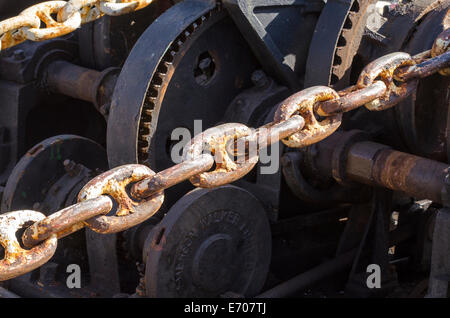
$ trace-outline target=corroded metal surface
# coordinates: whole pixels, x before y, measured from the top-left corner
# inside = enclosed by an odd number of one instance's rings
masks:
[[[114,198],[118,205],[116,216],[98,216],[84,221],[90,228],[99,233],[115,233],[129,228],[144,221],[157,212],[163,202],[164,196],[161,191],[147,198],[141,202],[137,202],[131,199],[127,193],[125,188],[132,182],[136,182],[148,177],[152,177],[155,173],[150,169],[142,165],[128,165],[115,168],[96,177],[83,187],[78,196],[80,202],[95,198],[99,196],[107,194]]]
[[[357,84],[339,92],[329,87],[315,86],[299,91],[283,101],[270,115],[274,120],[264,125],[259,121],[256,130],[240,123],[227,123],[209,129],[194,137],[185,148],[183,162],[156,174],[146,166],[135,164],[117,167],[94,178],[79,192],[78,203],[58,211],[45,219],[36,212],[24,211],[13,212],[0,216],[0,239],[6,250],[5,260],[0,263],[0,269],[5,273],[2,279],[8,279],[40,266],[50,258],[56,247],[56,240],[82,228],[86,225],[94,231],[103,234],[120,232],[146,221],[159,210],[164,200],[163,191],[187,179],[196,186],[208,188],[222,186],[244,177],[255,167],[259,158],[259,150],[281,141],[289,147],[299,148],[316,144],[331,135],[340,127],[343,113],[364,105],[370,110],[380,111],[392,107],[404,99],[416,89],[418,78],[426,77],[448,67],[448,29],[438,37],[433,48],[412,57],[408,54],[399,52],[386,55],[367,65],[359,76]],[[337,147],[342,155],[331,157],[332,166],[330,170],[335,180],[342,181],[348,176],[360,182],[375,185],[440,202],[444,177],[448,172],[445,164],[389,149],[382,145],[357,144],[353,146]],[[39,41],[63,35],[73,31],[82,24],[96,19],[104,14],[119,15],[148,6],[150,0],[112,2],[108,1],[74,0],[45,2],[23,11],[21,15],[0,24],[0,33],[3,49],[26,39]],[[94,77],[100,77],[99,72],[81,68],[59,61],[53,67],[63,66],[79,72],[69,82],[74,84],[78,78],[83,89],[74,96],[72,85],[63,85],[50,75],[50,83],[66,95],[96,103],[98,90],[90,91]],[[143,107],[137,116],[139,132],[145,140],[135,139],[137,147],[148,155],[151,129],[150,120],[154,116],[152,107]],[[157,70],[159,79],[151,82],[141,81],[145,87],[161,88],[166,75],[172,71],[171,67],[177,47],[172,56],[156,56],[158,63],[163,61],[165,68]],[[197,18],[187,24],[190,32],[181,24],[185,38],[175,44],[181,46],[185,40],[213,15],[211,9],[202,7]],[[207,52],[206,57],[198,58],[197,67],[202,72],[195,84],[207,86],[209,67],[214,63],[214,56]],[[26,227],[22,240],[27,247],[36,246],[24,252],[14,234],[22,227]],[[158,91],[151,91],[147,97],[150,104],[163,97]],[[167,47],[173,48],[172,38],[169,46],[159,45],[166,55]],[[233,85],[242,85],[242,79],[233,79]],[[338,161],[347,161],[345,169]],[[225,13],[221,13],[216,22],[221,20]],[[41,21],[45,24],[46,28],[40,28]],[[19,51],[16,58],[22,57]]]
[[[26,247],[32,247],[56,234],[58,239],[71,234],[85,226],[83,222],[95,216],[108,213],[112,209],[113,204],[110,198],[106,196],[100,196],[90,200],[84,201],[79,204],[70,206],[62,210],[52,214],[46,218],[40,221],[35,223],[26,230],[21,238]]]
[[[0,215],[0,243],[5,250],[5,256],[0,262],[0,281],[6,280],[29,272],[37,268],[45,263],[52,257],[56,250],[57,244],[57,239],[55,235],[51,237],[41,244],[29,250],[23,249],[16,237],[16,233],[22,228],[31,223],[40,221],[45,218],[44,214],[35,211],[25,210],[7,213]]]
[[[205,172],[197,175],[190,178],[190,181],[196,186],[208,188],[230,183],[240,178],[246,174],[254,167],[258,160],[258,156],[254,155],[247,160],[243,160],[243,162],[236,162],[231,158],[227,151],[227,143],[231,140],[235,140],[247,136],[251,134],[251,129],[242,124],[234,123],[229,123],[208,129],[202,133],[194,137],[189,144],[185,146],[183,160],[192,160],[198,157],[205,151],[209,151],[215,158],[216,167],[214,171],[210,172]]]
[[[317,113],[321,116],[328,116],[343,112],[347,112],[357,108],[378,98],[383,96],[386,92],[386,85],[381,81],[375,81],[374,83],[364,88],[360,89],[359,90],[357,86],[353,86],[346,90],[338,92],[341,98],[330,100],[317,104]]]
[[[152,194],[170,187],[188,179],[200,173],[202,173],[211,169],[214,163],[214,158],[208,154],[203,154],[196,160],[188,160],[174,166],[154,175],[153,177],[145,179],[135,184],[131,190],[134,197],[141,199],[147,197]]]
[[[442,32],[436,39],[431,50],[431,56],[436,57],[447,52],[447,56],[450,46],[450,28],[448,28]],[[450,74],[450,68],[448,67],[439,71],[440,75],[449,76]],[[450,27],[450,9],[447,13],[447,23],[448,23],[447,27]]]
[[[294,134],[287,138],[282,140],[287,146],[297,148],[307,146],[317,142],[325,138],[331,134],[340,126],[341,122],[342,114],[338,114],[327,118],[321,121],[317,120],[314,114],[314,105],[318,102],[334,99],[338,99],[339,95],[331,88],[322,86],[315,86],[301,91],[293,95],[281,103],[275,115],[274,120],[276,121],[286,120],[296,113],[298,112],[305,120],[305,127],[299,132]]]
[[[20,15],[0,22],[0,40],[1,42],[0,51],[21,43],[27,40],[38,41],[42,41],[62,36],[72,32],[79,28],[81,24],[91,22],[103,16],[104,14],[114,16],[126,14],[143,8],[149,5],[153,0],[122,0],[118,2],[107,0],[72,0],[68,2],[64,1],[48,1],[36,4],[22,11]],[[41,20],[46,26],[40,29]],[[51,16],[57,14],[57,21]]]
[[[417,83],[413,81],[408,82],[397,85],[394,81],[393,75],[396,69],[400,67],[411,65],[414,63],[409,54],[401,52],[395,52],[382,57],[372,62],[364,68],[358,80],[357,85],[360,88],[364,88],[372,84],[379,77],[385,84],[387,88],[385,95],[366,104],[367,109],[377,111],[384,110],[395,105],[407,97],[414,89]]]

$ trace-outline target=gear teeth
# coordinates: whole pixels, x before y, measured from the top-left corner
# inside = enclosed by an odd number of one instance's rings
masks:
[[[143,110],[143,115],[145,115],[151,117],[153,113],[153,109],[145,108]]]
[[[149,130],[151,126],[151,122],[143,122],[141,126],[141,127],[146,129]]]
[[[188,38],[203,24],[212,16],[212,14],[221,10],[218,6],[199,18],[184,30],[171,45],[158,66],[157,71],[153,78],[147,91],[146,102],[144,107],[142,110],[141,119],[139,125],[138,148],[138,156],[139,164],[147,160],[149,156],[150,138],[151,125],[154,107],[158,101],[159,92],[164,83],[165,78],[168,73],[169,69],[173,67],[173,62],[180,49],[181,49]]]
[[[348,61],[343,59],[348,59],[348,46],[351,45],[354,29],[360,26],[360,19],[365,16],[368,8],[367,5],[368,1],[355,0],[352,5],[348,13],[341,31],[335,51],[334,57],[333,64],[331,68],[331,73],[330,84],[333,85],[340,81],[345,74],[343,74],[342,66],[344,63],[346,66]]]

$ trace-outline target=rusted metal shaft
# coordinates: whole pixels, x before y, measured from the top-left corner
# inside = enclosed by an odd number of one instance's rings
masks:
[[[367,141],[369,137],[362,132],[357,130],[343,132],[338,132],[316,145],[314,151],[314,156],[310,158],[308,162],[313,163],[313,168],[306,164],[302,164],[301,168],[311,170],[322,177],[332,177],[339,182],[354,181],[374,186],[381,186],[396,191],[401,191],[418,199],[428,199],[442,204],[441,194],[449,165],[445,163],[393,150],[389,146],[378,143]]]
[[[422,78],[427,77],[439,71],[444,68],[448,67],[450,64],[450,51],[443,54],[433,58],[425,61],[419,64],[402,68],[397,69],[397,70],[394,74],[395,78],[404,81],[406,81],[417,78]]]
[[[349,150],[347,155],[346,172],[348,178],[354,180],[367,184],[383,186],[392,190],[404,192],[419,199],[429,199],[436,202],[441,202],[441,192],[444,186],[444,180],[447,173],[448,164],[397,151],[376,143],[366,141],[355,143]]]
[[[101,72],[79,66],[64,60],[58,60],[49,64],[46,70],[46,83],[52,92],[61,94],[92,103],[99,109],[105,104],[109,104],[115,85],[119,71],[117,68],[109,68]]]

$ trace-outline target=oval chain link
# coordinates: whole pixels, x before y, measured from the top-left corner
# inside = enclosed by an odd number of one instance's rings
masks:
[[[27,40],[36,41],[41,41],[56,38],[73,32],[83,24],[96,20],[104,15],[117,16],[129,13],[144,8],[154,1],[152,0],[72,0],[70,1],[47,1],[32,6],[24,10],[17,16],[0,22],[0,51],[17,45]],[[57,14],[56,22],[51,15]],[[46,26],[41,28],[41,22]]]
[[[5,256],[0,262],[0,281],[19,276],[40,266],[50,259],[55,251],[58,237],[63,237],[86,226],[100,233],[112,233],[125,230],[146,220],[158,211],[164,200],[163,190],[188,179],[198,187],[215,187],[232,182],[246,175],[257,163],[260,149],[281,140],[290,147],[303,147],[320,141],[334,132],[341,123],[342,113],[363,105],[372,110],[381,110],[392,106],[406,96],[409,85],[416,86],[416,78],[411,76],[414,72],[428,75],[448,66],[448,29],[438,39],[438,48],[445,47],[445,52],[436,49],[411,57],[405,53],[394,53],[373,61],[362,72],[357,84],[337,93],[329,87],[318,86],[305,89],[291,96],[278,106],[273,121],[255,130],[238,123],[230,123],[211,128],[194,137],[185,148],[183,162],[156,174],[146,166],[135,164],[122,166],[108,171],[91,180],[79,193],[78,203],[46,217],[41,213],[33,211],[16,211],[0,215],[0,244],[5,248]],[[9,20],[10,26],[0,23],[0,35],[7,36],[16,41],[22,40],[12,26],[16,27],[27,22],[25,32],[36,32],[36,20],[29,15],[40,10],[33,9],[20,18]],[[67,11],[68,20],[88,6],[98,6],[99,2],[87,0],[74,0],[72,9]],[[57,9],[48,9],[39,19],[48,22],[48,26],[59,26],[50,16]],[[22,248],[16,237],[17,230],[26,227],[22,239],[24,246],[32,247],[29,251]],[[398,83],[394,81],[395,74],[414,79]],[[109,215],[113,206],[112,198],[118,206],[114,215]],[[425,69],[431,63],[434,70],[417,71],[417,67]],[[139,1],[138,9],[151,1]],[[256,149],[255,153],[248,150],[252,147]],[[215,162],[215,169],[209,172]]]
[[[56,234],[50,237],[42,243],[29,250],[22,248],[16,237],[16,233],[21,229],[32,223],[40,221],[44,219],[45,215],[39,212],[28,210],[21,210],[0,215],[0,243],[5,250],[4,257],[0,262],[0,281],[7,280],[21,275],[31,271],[39,267],[48,261],[55,253],[57,245],[57,241]]]

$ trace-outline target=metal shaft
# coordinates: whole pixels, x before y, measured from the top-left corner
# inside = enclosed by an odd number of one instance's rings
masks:
[[[419,199],[429,199],[435,202],[442,202],[441,193],[444,186],[444,182],[448,167],[448,164],[397,151],[372,142],[360,142],[353,145],[349,150],[347,155],[346,172],[349,179],[355,180],[366,184],[383,186],[392,190],[404,192]]]
[[[109,104],[115,85],[119,71],[117,68],[109,68],[101,72],[79,66],[64,60],[58,60],[49,64],[46,70],[46,83],[51,91],[85,101],[93,103],[97,109],[108,103]]]

